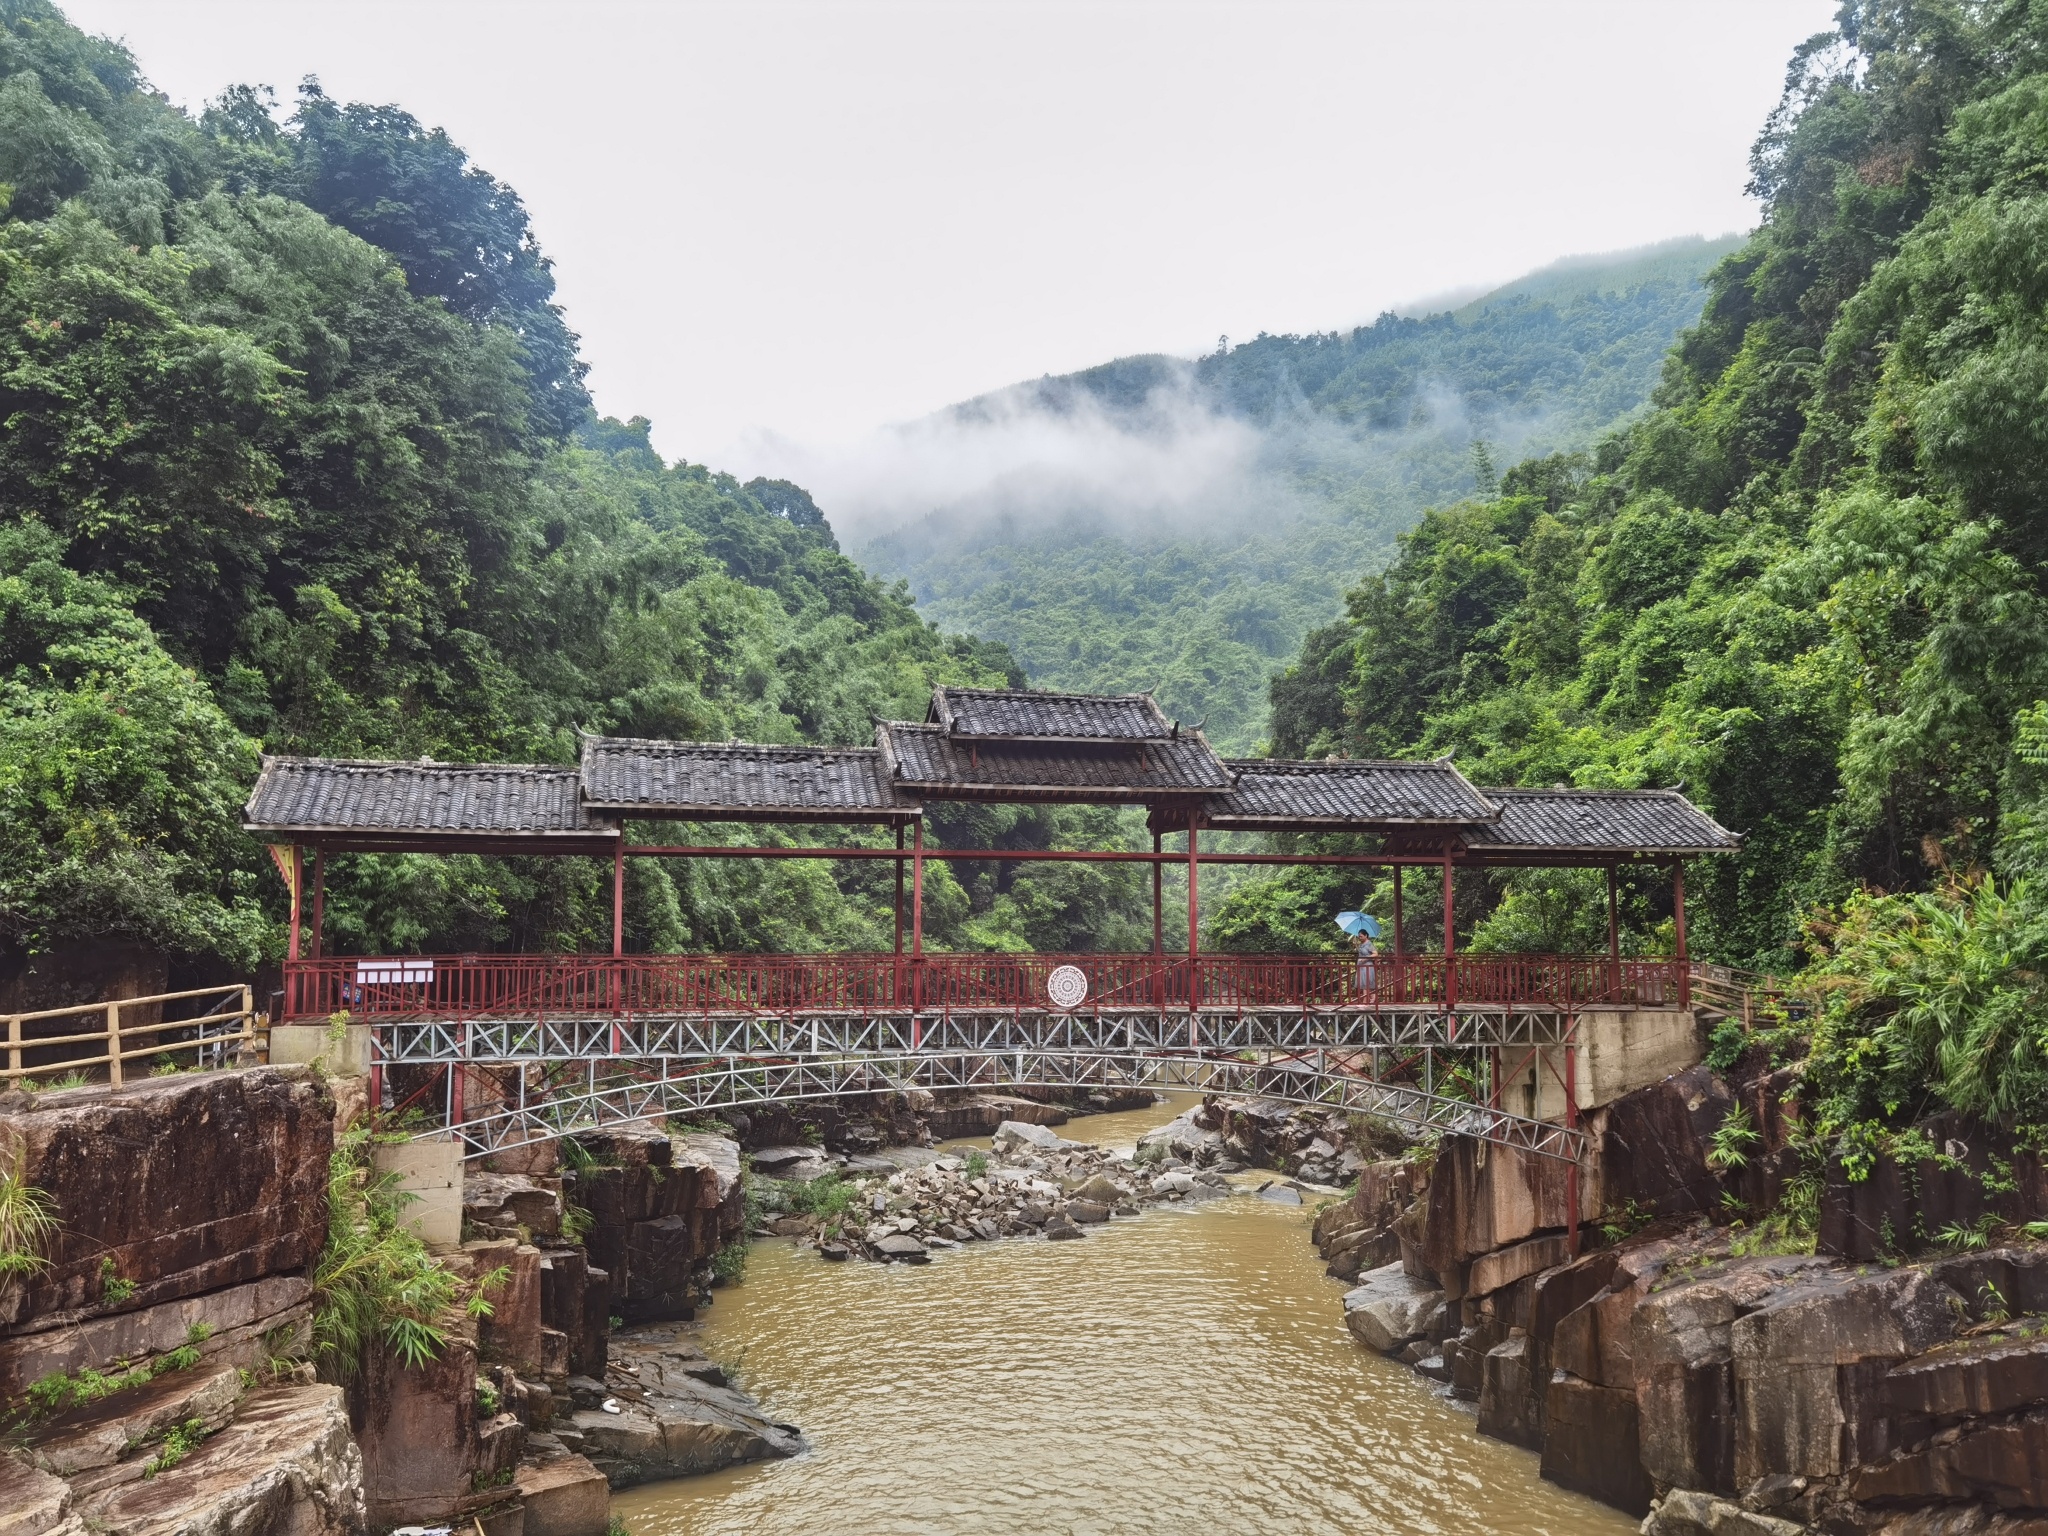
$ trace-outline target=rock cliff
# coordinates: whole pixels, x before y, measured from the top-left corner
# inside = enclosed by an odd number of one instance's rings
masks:
[[[1592,1147],[1581,1175],[1580,1254],[1571,1253],[1563,1167],[1453,1135],[1428,1159],[1381,1160],[1359,1169],[1356,1193],[1319,1213],[1314,1234],[1333,1275],[1355,1283],[1344,1300],[1349,1327],[1370,1348],[1401,1356],[1478,1405],[1478,1430],[1537,1450],[1545,1477],[1646,1517],[1645,1531],[1670,1536],[1797,1531],[1959,1533],[2048,1531],[2048,1249],[2024,1246],[1972,1253],[1873,1251],[1874,1235],[1913,1227],[1909,1178],[1852,1188],[1837,1170],[1824,1201],[1818,1252],[1775,1252],[1729,1216],[1774,1200],[1786,1174],[1782,1109],[1768,1076],[1734,1084],[1699,1066],[1622,1098],[1589,1117]],[[1762,1130],[1753,1158],[1720,1170],[1709,1160],[1715,1132],[1739,1102]],[[1941,1210],[1969,1214],[1981,1196],[1960,1188],[1923,1194]],[[2022,1171],[2008,1214],[2027,1213],[2029,1172]]]

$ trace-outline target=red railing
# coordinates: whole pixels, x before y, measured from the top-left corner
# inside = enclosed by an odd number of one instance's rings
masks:
[[[1376,957],[1218,954],[1196,959],[1151,954],[928,954],[920,960],[886,954],[602,956],[471,955],[370,958],[336,957],[286,962],[284,1016],[291,1019],[338,1014],[397,1017],[587,1013],[884,1012],[1046,1007],[1050,974],[1060,966],[1076,966],[1087,979],[1087,1005],[1187,1009],[1191,999],[1207,1008],[1443,1005],[1448,979],[1456,1005],[1680,1006],[1685,966],[1673,960],[1613,960],[1603,956],[1485,955],[1456,957],[1448,977],[1442,955]]]

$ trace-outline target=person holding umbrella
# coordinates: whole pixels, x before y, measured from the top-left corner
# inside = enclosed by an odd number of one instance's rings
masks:
[[[1335,922],[1353,943],[1357,953],[1357,986],[1362,997],[1371,998],[1376,991],[1376,942],[1382,931],[1378,920],[1368,914],[1355,911],[1344,911],[1337,915]]]

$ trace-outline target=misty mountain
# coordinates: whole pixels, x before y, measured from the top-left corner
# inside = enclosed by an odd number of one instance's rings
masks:
[[[812,467],[809,478],[844,536],[869,570],[906,580],[929,620],[1006,643],[1041,687],[1153,691],[1174,715],[1206,724],[1219,746],[1249,750],[1266,732],[1266,682],[1309,632],[1341,612],[1345,588],[1386,562],[1425,508],[1489,490],[1492,470],[1532,454],[1587,446],[1644,408],[1673,339],[1699,315],[1704,273],[1736,243],[1692,238],[1628,253],[1563,261],[1488,293],[1418,314],[1389,313],[1347,332],[1257,337],[1195,360],[1142,355],[993,392],[883,434],[860,463]]]

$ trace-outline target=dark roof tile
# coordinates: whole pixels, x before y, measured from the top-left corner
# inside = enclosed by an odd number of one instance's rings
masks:
[[[1208,812],[1210,824],[1220,829],[1279,829],[1289,825],[1335,826],[1365,824],[1467,823],[1491,821],[1498,810],[1446,760],[1406,761],[1345,760],[1323,761],[1232,759],[1226,765],[1238,776],[1235,789],[1213,801]]]
[[[582,756],[584,792],[590,806],[633,815],[719,819],[719,812],[733,812],[745,818],[799,821],[879,821],[915,815],[920,807],[891,783],[877,749],[797,747],[596,737],[585,737]]]
[[[1142,803],[1154,797],[1218,792],[1231,786],[1231,774],[1197,731],[1174,738],[1115,745],[962,740],[938,725],[885,722],[878,725],[878,739],[900,785],[934,796]]]
[[[1072,741],[1147,741],[1168,739],[1174,734],[1172,725],[1149,694],[1099,695],[1028,690],[983,690],[942,686],[935,687],[929,720],[957,736],[1006,739],[1051,738]]]
[[[1616,791],[1488,788],[1483,793],[1501,808],[1500,821],[1469,836],[1466,847],[1476,852],[1615,852],[1683,854],[1737,851],[1742,837],[1726,830],[1675,790]]]
[[[579,772],[574,768],[552,766],[349,760],[267,756],[244,813],[247,829],[257,833],[542,837],[611,835],[609,825],[590,816],[579,800]]]

